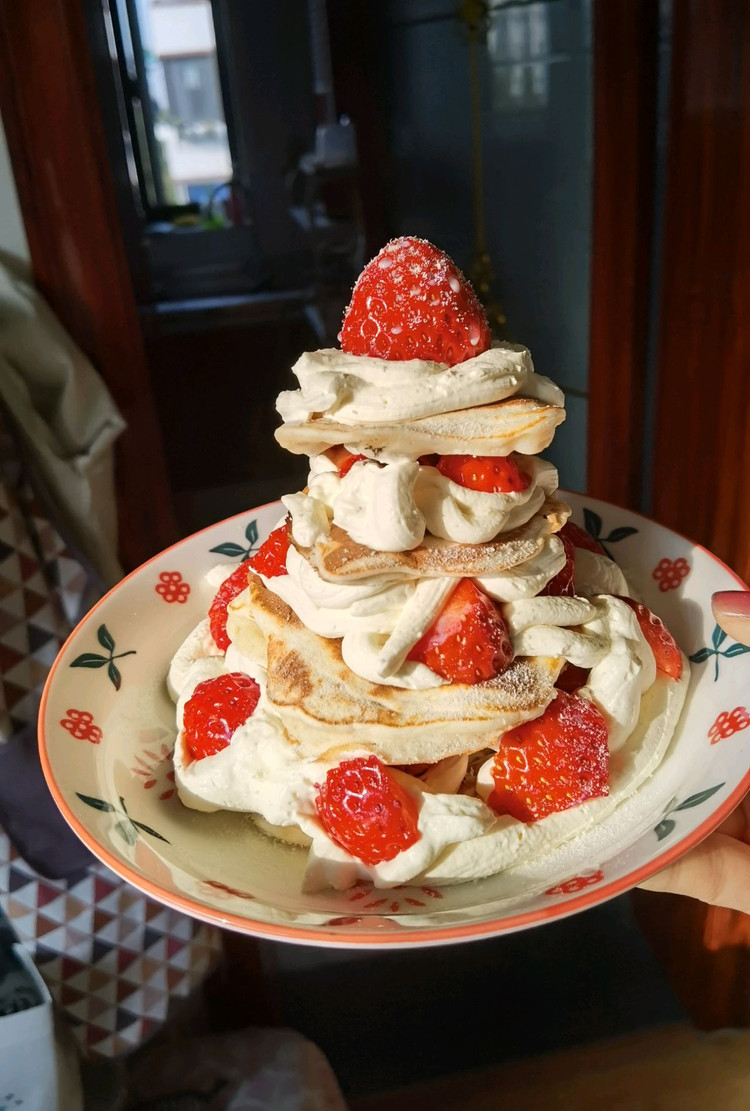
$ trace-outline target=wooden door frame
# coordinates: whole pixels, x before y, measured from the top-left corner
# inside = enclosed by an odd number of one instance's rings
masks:
[[[750,574],[750,495],[738,476],[750,474],[750,208],[741,198],[750,191],[750,3],[746,0],[692,0],[673,5],[672,60],[658,310],[653,427],[646,430],[650,307],[653,302],[655,179],[658,44],[657,5],[649,0],[594,0],[594,171],[588,457],[589,493],[619,504],[641,509],[643,489],[649,484],[654,518],[707,546],[747,579]],[[631,894],[637,921],[661,962],[674,991],[694,1024],[703,1030],[750,1025],[750,916],[705,906],[695,900],[636,891]],[[645,447],[652,447],[653,468],[643,484]]]
[[[127,571],[178,538],[158,423],[100,113],[92,57],[81,0],[36,0],[31,4],[0,0],[0,107],[25,227],[34,281],[76,343],[90,359],[108,387],[128,426],[116,443],[116,485],[118,504],[120,558]]]

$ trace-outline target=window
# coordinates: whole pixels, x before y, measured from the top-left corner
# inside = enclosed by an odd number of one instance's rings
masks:
[[[174,209],[206,201],[234,174],[221,84],[217,65],[215,32],[210,0],[115,0],[112,11],[114,32],[126,103],[128,122],[133,141],[139,192],[147,219],[180,214]]]

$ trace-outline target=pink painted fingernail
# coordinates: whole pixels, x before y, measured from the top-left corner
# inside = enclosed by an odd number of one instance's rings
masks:
[[[750,591],[724,591],[715,593],[712,597],[712,612],[717,623],[728,635],[741,644],[750,645]]]
[[[717,592],[712,595],[712,607],[715,617],[719,614],[729,617],[750,618],[750,590],[738,591],[725,591]]]

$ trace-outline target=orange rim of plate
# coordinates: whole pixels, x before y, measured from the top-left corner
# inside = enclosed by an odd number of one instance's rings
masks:
[[[699,826],[670,848],[628,874],[564,902],[511,916],[471,924],[431,929],[416,929],[403,933],[386,934],[366,931],[337,934],[337,927],[285,927],[218,910],[183,896],[166,892],[107,851],[74,815],[57,784],[51,768],[44,725],[46,705],[51,684],[62,656],[82,625],[126,582],[157,560],[185,543],[225,522],[217,522],[184,538],[153,556],[123,578],[89,610],[63,644],[45,682],[38,715],[39,752],[44,775],[51,793],[65,820],[96,858],[137,889],[161,903],[215,926],[255,936],[343,948],[422,947],[466,940],[476,940],[541,924],[552,919],[562,919],[587,908],[607,901],[637,886],[678,859],[713,832],[750,791],[750,770],[727,799]],[[750,589],[741,577],[705,547],[634,510],[626,509],[627,513],[665,529],[707,556],[732,578],[742,590]],[[224,521],[233,521],[276,504],[271,502],[231,516]],[[591,501],[618,510],[622,508],[592,497]],[[579,497],[590,497],[570,490]]]

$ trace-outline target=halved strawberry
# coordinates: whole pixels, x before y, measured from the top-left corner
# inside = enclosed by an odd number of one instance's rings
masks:
[[[531,482],[530,477],[521,470],[513,457],[476,457],[468,455],[450,455],[440,457],[436,465],[439,472],[452,481],[465,488],[477,491],[495,493],[521,492],[527,489]]]
[[[501,614],[490,598],[477,588],[469,578],[460,581],[430,628],[409,652],[407,659],[425,664],[436,673],[450,682],[472,685],[490,679],[506,670],[513,658],[513,650],[507,627]]]
[[[653,653],[657,669],[673,679],[679,679],[682,674],[683,664],[682,655],[675,640],[660,618],[651,611],[644,605],[628,597],[622,596],[622,600],[634,610],[641,630]]]
[[[576,548],[582,548],[603,555],[607,555],[603,548],[593,536],[574,522],[568,520],[560,531],[559,536],[564,536],[571,541]]]
[[[485,351],[491,346],[491,333],[485,312],[471,285],[449,257],[426,240],[411,237],[402,237],[391,241],[365,266],[354,287],[351,300],[343,319],[339,340],[343,351],[353,355],[377,357],[390,360],[426,359],[454,366]]]
[[[255,679],[238,672],[233,672],[200,682],[185,705],[183,720],[183,732],[185,748],[190,759],[198,760],[219,752],[228,746],[235,731],[250,718],[256,709],[260,694],[260,689]]]
[[[338,445],[328,449],[325,453],[338,469],[339,477],[343,478],[355,463],[366,458],[363,454],[354,454],[350,452],[342,445]]]
[[[220,651],[225,652],[229,646],[230,641],[226,631],[227,621],[227,610],[229,603],[247,587],[250,567],[249,561],[245,561],[238,566],[222,584],[214,598],[208,613],[212,638]]]
[[[342,761],[338,766],[328,771],[324,783],[319,786],[316,807],[319,818],[330,838],[348,853],[368,865],[390,860],[419,839],[417,802],[401,785],[393,772],[373,755]]]
[[[495,786],[488,799],[488,804],[499,814],[508,814],[524,822],[533,822],[591,799],[608,795],[609,756],[607,724],[602,714],[591,702],[579,696],[559,691],[542,715],[507,732],[500,739],[500,745],[491,770]]]
[[[268,578],[277,577],[288,574],[286,567],[286,561],[290,543],[289,532],[286,522],[273,530],[255,554],[248,562],[253,571]]]
[[[563,567],[554,578],[550,580],[547,585],[538,593],[542,596],[556,595],[563,596],[573,596],[575,592],[575,549],[571,540],[564,533],[564,529],[556,534],[564,546],[566,561]]]

